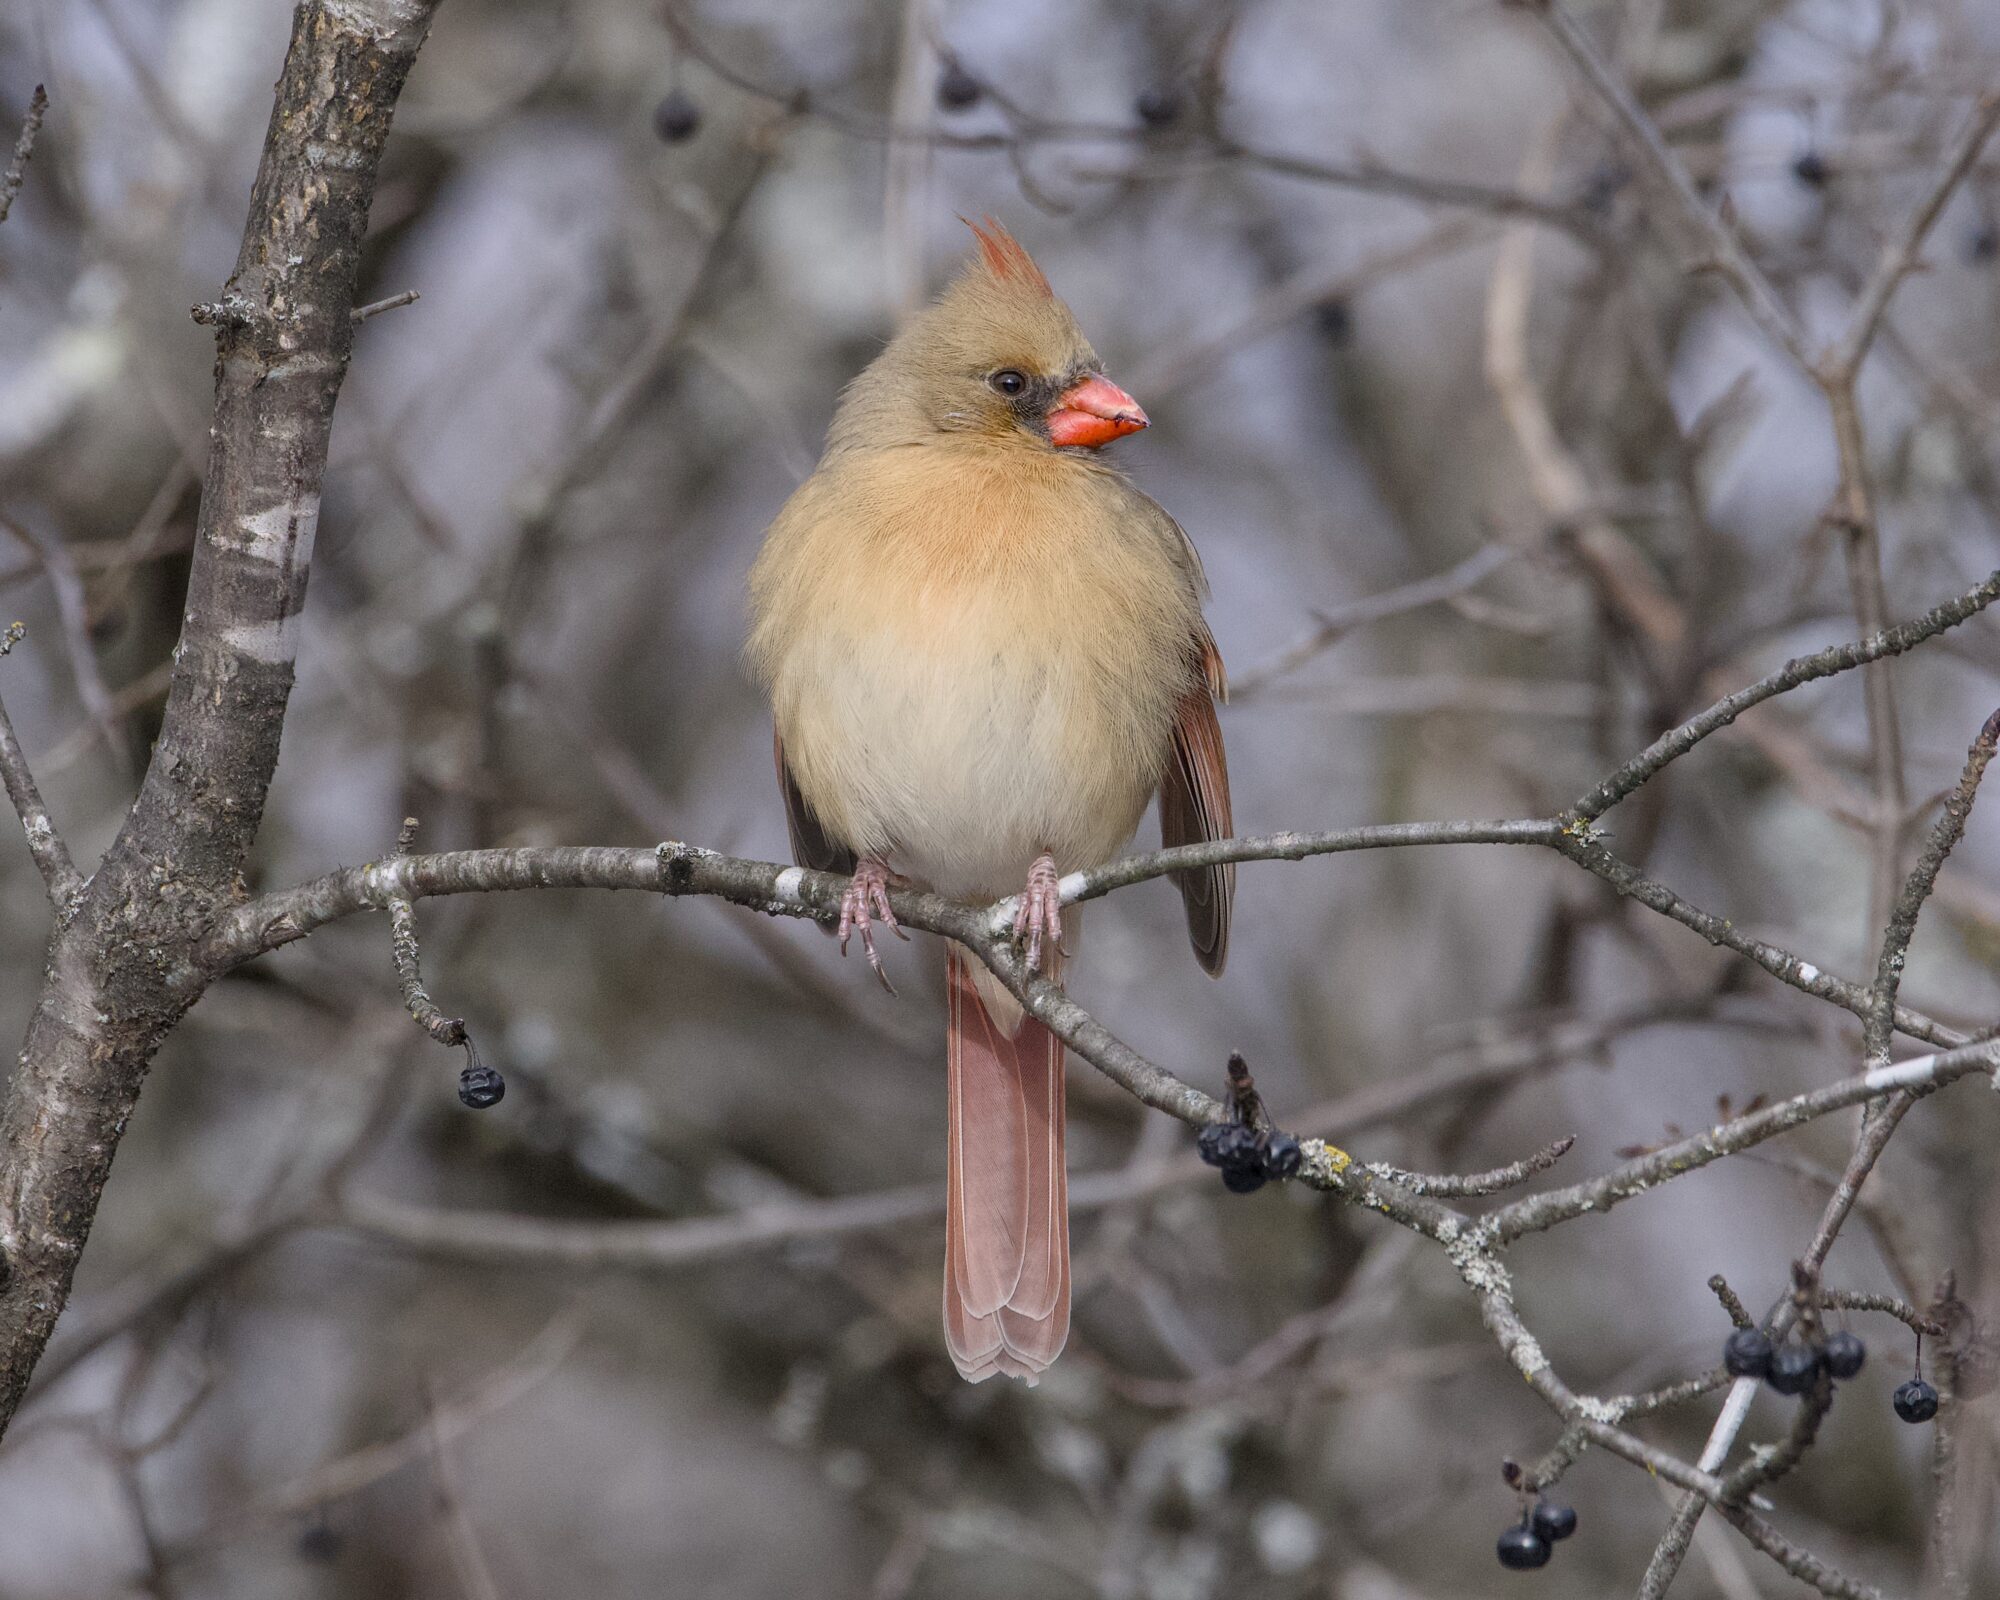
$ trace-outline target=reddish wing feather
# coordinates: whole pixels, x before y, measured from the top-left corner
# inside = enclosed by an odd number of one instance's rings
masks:
[[[1200,656],[1201,680],[1180,700],[1172,736],[1172,757],[1163,776],[1160,793],[1162,845],[1170,847],[1231,837],[1233,826],[1226,759],[1215,708],[1217,699],[1226,698],[1226,680],[1220,656],[1205,627],[1193,643]],[[1174,873],[1183,897],[1193,948],[1205,971],[1218,976],[1226,960],[1235,878],[1233,863]]]

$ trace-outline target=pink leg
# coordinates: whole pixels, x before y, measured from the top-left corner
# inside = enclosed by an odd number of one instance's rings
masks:
[[[1044,850],[1031,866],[1014,927],[1015,939],[1026,939],[1026,959],[1031,972],[1040,969],[1044,939],[1054,951],[1060,949],[1061,930],[1061,907],[1058,886],[1059,877],[1052,854]]]
[[[883,967],[872,938],[872,920],[877,916],[900,939],[908,938],[899,925],[888,900],[887,890],[896,879],[882,859],[873,855],[861,858],[843,896],[837,932],[841,951],[845,954],[850,934],[858,930],[870,968],[890,993],[895,993]]]

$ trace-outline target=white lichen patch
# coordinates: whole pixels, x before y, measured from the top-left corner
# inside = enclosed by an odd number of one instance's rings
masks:
[[[275,565],[289,563],[303,565],[310,559],[319,511],[318,495],[308,494],[275,503],[258,512],[249,513],[216,530],[216,543],[249,559]]]
[[[1464,1282],[1479,1294],[1491,1294],[1510,1299],[1512,1294],[1511,1278],[1504,1266],[1487,1248],[1482,1232],[1475,1229],[1443,1242],[1446,1254]]]
[[[794,866],[785,869],[778,874],[773,887],[773,897],[779,903],[789,905],[803,905],[804,901],[800,891],[805,877],[803,868]]]
[[[1809,962],[1801,961],[1797,965],[1796,974],[1799,981],[1804,984],[1813,984],[1819,981],[1822,975],[1819,969]]]
[[[1617,1397],[1609,1398],[1586,1395],[1576,1397],[1575,1408],[1577,1414],[1587,1420],[1607,1426],[1615,1426],[1622,1422],[1630,1408],[1630,1397]]]
[[[228,626],[221,630],[221,644],[231,652],[270,664],[282,664],[296,659],[300,627],[298,613],[287,616]]]

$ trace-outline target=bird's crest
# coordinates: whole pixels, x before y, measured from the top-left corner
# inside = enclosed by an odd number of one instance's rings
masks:
[[[1053,292],[1044,274],[1021,244],[990,214],[977,223],[962,217],[978,242],[980,258],[987,271],[998,281],[1030,288],[1052,297]]]

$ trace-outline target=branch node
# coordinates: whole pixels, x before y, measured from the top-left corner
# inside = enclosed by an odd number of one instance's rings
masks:
[[[198,303],[190,308],[190,316],[196,323],[220,330],[243,330],[268,319],[263,310],[247,297],[234,290],[229,290],[213,301]]]
[[[659,844],[656,849],[660,872],[660,892],[671,895],[682,895],[692,892],[695,863],[713,852],[679,841],[666,841]]]

